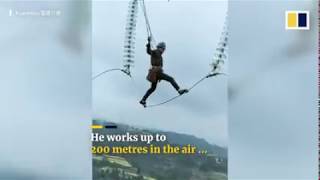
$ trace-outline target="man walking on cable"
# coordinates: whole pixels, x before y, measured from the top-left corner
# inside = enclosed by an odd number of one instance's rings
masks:
[[[164,73],[162,68],[163,66],[163,60],[162,55],[164,52],[166,48],[166,44],[164,42],[160,42],[157,46],[157,49],[153,50],[152,51],[150,43],[151,39],[152,38],[148,37],[148,42],[146,46],[147,52],[151,57],[151,67],[147,76],[147,80],[151,82],[151,86],[147,91],[140,102],[140,104],[146,107],[146,101],[147,99],[155,90],[159,81],[164,80],[170,82],[172,86],[176,89],[177,92],[181,95],[188,92],[188,89],[180,89],[179,85],[176,82],[172,77]]]

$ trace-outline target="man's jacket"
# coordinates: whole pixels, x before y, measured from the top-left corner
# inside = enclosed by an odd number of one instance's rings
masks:
[[[152,50],[149,42],[146,46],[147,50],[147,52],[151,57],[151,67],[147,76],[147,80],[148,80],[153,83],[157,82],[159,79],[159,74],[162,73],[162,69],[163,63],[162,53],[159,49]]]

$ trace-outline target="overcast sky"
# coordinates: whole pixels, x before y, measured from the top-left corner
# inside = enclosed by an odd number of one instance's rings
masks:
[[[229,179],[317,179],[318,159],[318,143],[317,139],[318,135],[317,96],[318,92],[317,81],[318,55],[317,40],[318,24],[316,20],[317,14],[316,1],[244,1],[231,1],[229,5],[230,42],[229,51],[229,87],[234,93],[229,103]],[[286,10],[310,10],[310,31],[286,31],[285,26],[285,14]]]
[[[0,74],[2,85],[0,93],[0,117],[1,121],[0,132],[0,140],[2,148],[0,150],[0,179],[15,179],[19,178],[34,179],[75,179],[79,178],[86,179],[91,178],[91,164],[92,160],[89,151],[91,145],[90,138],[91,81],[90,42],[91,37],[88,16],[88,3],[84,2],[71,3],[67,2],[10,2],[0,2],[0,20],[5,25],[1,27],[0,42],[1,53]],[[14,11],[25,12],[38,12],[42,10],[60,10],[62,15],[58,17],[52,16],[45,17],[35,16],[9,16],[9,9]]]
[[[149,67],[150,57],[145,53],[146,33],[146,28],[142,12],[139,6],[138,20],[136,34],[135,66],[132,70],[133,80],[118,72],[109,73],[93,82],[93,109],[94,117],[103,118],[110,121],[119,122],[142,127],[153,128],[191,134],[198,136],[218,145],[227,146],[227,78],[222,76],[206,80],[188,94],[168,104],[154,108],[144,109],[138,102],[150,85],[145,78]],[[222,1],[214,2],[203,1],[195,2],[158,1],[154,2],[146,1],[147,10],[153,33],[157,41],[166,41],[168,50],[164,53],[164,71],[168,74],[173,76],[182,88],[187,88],[210,71],[210,64],[224,25],[227,8],[227,2]],[[93,2],[93,75],[106,69],[122,66],[123,47],[128,1],[113,1],[109,2]],[[154,94],[149,97],[148,103],[153,104],[161,102],[178,94],[169,83],[162,81]]]

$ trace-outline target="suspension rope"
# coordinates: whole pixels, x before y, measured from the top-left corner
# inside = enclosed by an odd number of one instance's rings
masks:
[[[146,11],[144,0],[141,0],[141,4],[139,5],[141,5],[141,9],[142,9],[144,15],[146,28],[147,32],[147,36],[151,36],[150,27],[148,23],[149,21],[148,22],[148,17]]]
[[[147,13],[146,4],[145,6],[145,1],[143,0],[141,0],[141,8],[143,12],[146,24],[147,36],[150,37],[151,37],[151,38],[155,43],[156,41],[154,37],[152,32],[151,27]]]
[[[197,86],[203,81],[208,78],[220,75],[227,75],[224,73],[211,73],[203,77],[192,85],[191,87],[187,89],[189,92],[194,88]],[[150,108],[162,105],[170,102],[176,99],[181,96],[183,95],[177,95],[173,97],[162,102],[157,104],[147,105],[146,108]]]

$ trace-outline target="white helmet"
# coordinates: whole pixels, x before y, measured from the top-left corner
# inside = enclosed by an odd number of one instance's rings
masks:
[[[158,42],[157,48],[159,48],[166,49],[166,45],[165,42],[160,42],[159,44]]]

